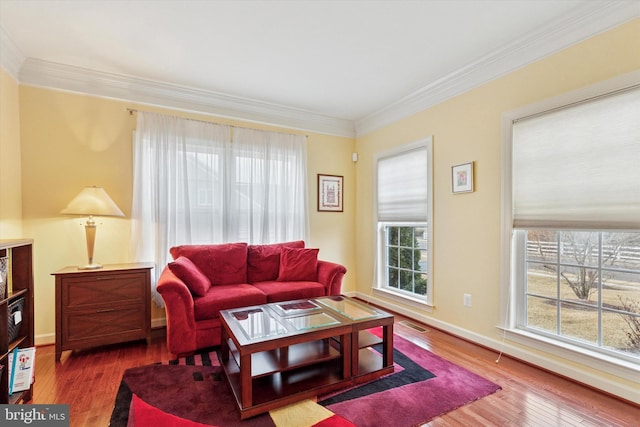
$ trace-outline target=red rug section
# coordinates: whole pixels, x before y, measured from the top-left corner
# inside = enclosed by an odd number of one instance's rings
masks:
[[[268,413],[242,420],[233,395],[230,391],[220,366],[174,365],[150,365],[141,367],[127,369],[123,376],[123,381],[132,394],[130,402],[126,403],[129,408],[129,418],[126,427],[138,426],[141,418],[131,411],[134,396],[166,414],[195,423],[194,425],[203,425],[227,427],[276,427]],[[135,423],[131,424],[131,418],[135,418]],[[164,424],[157,424],[153,427],[160,427]],[[112,427],[125,427],[120,424]]]
[[[139,427],[212,427],[208,424],[203,424],[187,420],[165,412],[155,407],[148,404],[134,394],[132,397],[132,415],[129,420],[129,425]]]
[[[150,405],[134,394],[132,397],[132,409],[129,421],[129,426],[134,427],[224,427],[222,426],[213,426],[210,424],[203,424],[184,419],[165,412],[160,409]],[[345,419],[337,415],[333,415],[313,425],[312,427],[357,427],[356,425]]]
[[[334,414],[334,415],[313,425],[312,427],[357,427],[356,425],[345,419],[339,416]]]

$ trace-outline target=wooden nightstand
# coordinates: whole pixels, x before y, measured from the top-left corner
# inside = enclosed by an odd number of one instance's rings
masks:
[[[66,350],[81,349],[141,339],[146,339],[148,344],[151,338],[150,315],[150,271],[153,265],[149,263],[107,264],[102,269],[92,270],[80,270],[76,267],[67,267],[54,273],[56,280],[56,361],[60,360],[61,353]]]

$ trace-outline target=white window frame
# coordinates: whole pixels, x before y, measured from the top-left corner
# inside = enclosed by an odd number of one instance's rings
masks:
[[[433,308],[433,175],[433,138],[429,137],[379,153],[374,156],[373,170],[374,182],[374,219],[376,248],[375,253],[375,267],[374,282],[372,288],[373,292],[403,302],[429,309]],[[384,158],[396,156],[420,148],[425,148],[427,155],[426,163],[427,167],[427,217],[424,222],[406,221],[380,221],[378,217],[378,197],[377,193],[378,185],[378,161]],[[386,225],[401,226],[418,226],[427,228],[427,290],[426,295],[422,296],[386,286],[386,257],[385,232],[384,228]]]
[[[628,361],[623,358],[613,357],[594,350],[587,349],[564,341],[520,329],[517,325],[523,320],[516,317],[517,312],[523,313],[524,280],[520,279],[526,275],[523,249],[525,245],[522,240],[524,233],[515,233],[513,228],[512,161],[512,124],[519,119],[585,101],[636,85],[640,84],[640,71],[636,71],[518,109],[502,114],[502,168],[501,191],[501,261],[500,322],[498,326],[510,340],[583,364],[607,373],[625,378],[637,378],[640,373],[640,367],[637,363]]]
[[[428,223],[426,222],[400,222],[380,221],[379,225],[382,235],[380,243],[381,245],[381,249],[384,253],[382,261],[384,264],[384,278],[380,279],[384,281],[382,287],[390,291],[400,293],[410,298],[414,298],[421,295],[407,290],[400,289],[390,285],[388,279],[388,274],[389,263],[387,257],[389,247],[388,236],[386,231],[387,227],[402,228],[400,227],[413,228],[419,227],[427,229]],[[413,267],[410,271],[413,273],[421,272]],[[429,258],[427,251],[427,253],[427,266]],[[425,298],[428,294],[428,286],[427,288]],[[428,251],[427,246],[423,250]],[[427,243],[429,242],[429,238],[427,236]],[[403,269],[408,271],[408,269]]]

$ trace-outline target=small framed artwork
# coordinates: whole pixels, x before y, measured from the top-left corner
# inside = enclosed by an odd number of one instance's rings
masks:
[[[473,162],[463,164],[457,165],[452,167],[452,191],[455,195],[455,193],[465,193],[474,191],[473,174]]]
[[[329,175],[318,174],[318,211],[339,212],[343,212],[343,176]]]

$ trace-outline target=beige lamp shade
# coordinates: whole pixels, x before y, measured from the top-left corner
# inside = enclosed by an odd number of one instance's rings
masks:
[[[63,214],[87,215],[106,216],[124,216],[124,214],[106,192],[103,188],[93,186],[91,187],[86,187],[73,199],[69,203],[66,208],[59,213]]]
[[[74,215],[90,215],[85,225],[86,239],[88,258],[88,264],[78,268],[83,269],[98,269],[103,266],[93,262],[93,255],[95,242],[96,224],[93,218],[94,215],[99,216],[124,216],[124,214],[106,192],[102,187],[85,187],[60,213]]]

